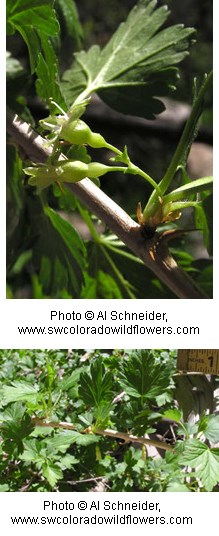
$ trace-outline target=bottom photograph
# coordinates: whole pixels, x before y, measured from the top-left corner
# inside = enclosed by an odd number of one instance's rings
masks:
[[[159,349],[125,350],[121,349],[99,350],[1,349],[0,357],[0,492],[192,492],[206,492],[219,491],[219,350],[167,350]]]

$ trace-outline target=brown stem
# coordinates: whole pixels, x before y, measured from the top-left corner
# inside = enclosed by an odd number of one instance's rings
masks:
[[[95,428],[95,433],[104,436],[106,436],[114,438],[122,439],[127,442],[137,443],[154,446],[154,447],[168,451],[173,451],[173,449],[172,445],[167,444],[164,442],[150,439],[142,437],[138,437],[131,434],[125,433],[118,431],[107,429],[102,430],[97,428],[96,430]]]
[[[131,434],[126,433],[115,430],[95,428],[93,433],[104,436],[121,439],[127,442],[137,443],[154,446],[154,447],[168,451],[172,451],[173,449],[172,445],[169,445],[164,442],[150,439],[142,437],[138,437]],[[75,426],[71,423],[65,422],[61,422],[45,421],[35,417],[31,419],[35,426],[49,427],[65,429],[70,430],[75,430]],[[83,433],[90,433],[86,429]]]
[[[179,298],[194,299],[201,299],[207,297],[196,285],[193,281],[177,264],[171,255],[167,247],[162,247],[162,239],[159,239],[159,248],[154,246],[156,246],[154,238],[149,240],[144,238],[141,231],[141,226],[131,219],[127,213],[93,183],[86,178],[77,183],[66,184],[79,199],[118,236],[131,251],[144,262],[145,265]],[[45,140],[32,129],[30,125],[26,123],[20,118],[9,110],[7,110],[7,131],[14,139],[19,146],[23,149],[30,160],[41,163],[45,162],[48,157],[52,152]]]

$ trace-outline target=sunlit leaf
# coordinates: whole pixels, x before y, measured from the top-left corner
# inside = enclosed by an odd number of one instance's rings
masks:
[[[51,487],[53,487],[56,485],[57,481],[61,479],[63,476],[62,470],[55,464],[53,463],[49,463],[48,461],[48,463],[43,465],[42,470],[43,475],[48,481]]]
[[[28,382],[24,380],[20,380],[18,381],[16,380],[11,383],[11,386],[4,385],[1,390],[1,393],[4,403],[7,404],[12,402],[21,401],[27,402],[28,401],[35,403],[37,399],[39,388],[37,385],[33,385]]]
[[[177,422],[181,422],[183,418],[183,414],[181,410],[174,408],[175,409],[170,409],[166,410],[163,414],[163,417]]]
[[[178,72],[175,65],[185,58],[194,29],[184,29],[183,25],[177,25],[161,30],[160,29],[169,15],[166,5],[156,10],[156,0],[141,0],[128,15],[127,19],[117,30],[102,51],[97,45],[92,46],[87,53],[83,51],[75,54],[75,61],[70,69],[64,73],[62,86],[69,106],[83,90],[88,94],[95,91],[108,104],[119,111],[125,113],[143,116],[151,119],[164,109],[164,104],[156,97],[165,95],[172,89],[176,81]]]
[[[168,492],[174,492],[172,493],[181,492],[188,492],[190,491],[188,487],[184,484],[176,481],[174,482],[175,481],[168,483],[166,490]]]
[[[84,370],[83,367],[79,367],[70,374],[70,375],[66,377],[64,376],[61,381],[59,385],[59,387],[62,391],[66,391],[72,388],[73,387],[78,385],[81,372]]]
[[[189,439],[184,445],[184,449],[181,455],[179,460],[181,464],[186,465],[190,467],[195,469],[196,474],[200,479],[204,487],[207,491],[211,491],[215,485],[219,483],[219,449],[210,449],[206,444],[202,443],[196,439]]]
[[[119,376],[122,387],[130,397],[146,399],[152,399],[159,395],[170,386],[170,372],[166,367],[160,363],[155,363],[153,353],[147,350],[140,351],[137,351],[132,353],[127,361],[125,360],[123,363],[122,371]]]
[[[56,433],[53,438],[50,438],[48,442],[49,449],[53,450],[53,449],[60,452],[65,453],[68,448],[69,448],[71,444],[75,443],[78,445],[85,446],[96,442],[100,439],[93,434],[82,434],[76,431],[67,430]]]
[[[58,464],[63,470],[66,469],[71,469],[73,465],[80,463],[78,462],[80,461],[76,459],[75,456],[69,455],[71,454],[65,454],[67,455],[63,456],[62,457],[58,463]]]
[[[217,443],[219,440],[219,415],[212,414],[214,415],[204,415],[201,419],[199,425],[199,431],[201,431],[204,435],[206,439],[213,443]]]

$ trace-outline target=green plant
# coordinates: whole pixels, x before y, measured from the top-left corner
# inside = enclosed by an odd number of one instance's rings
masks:
[[[8,254],[9,298],[25,274],[31,281],[33,297],[131,298],[138,297],[171,297],[163,283],[179,297],[196,298],[206,297],[175,262],[167,248],[167,243],[171,238],[182,239],[185,232],[174,225],[184,209],[192,208],[194,212],[194,227],[202,231],[205,247],[211,250],[211,202],[212,178],[206,176],[192,182],[187,174],[186,165],[190,148],[198,129],[198,123],[204,107],[205,94],[211,87],[212,74],[206,75],[201,83],[194,81],[192,110],[170,163],[162,179],[158,180],[132,161],[127,147],[120,149],[109,142],[99,133],[94,131],[82,120],[94,91],[106,103],[120,112],[152,119],[165,108],[160,99],[174,89],[178,75],[177,64],[184,59],[194,38],[194,30],[179,24],[161,29],[169,14],[166,5],[157,9],[155,0],[140,0],[103,49],[94,44],[88,51],[76,52],[72,66],[64,72],[60,80],[57,51],[59,31],[58,16],[65,3],[64,16],[70,20],[69,31],[79,45],[81,29],[76,13],[75,3],[70,0],[46,0],[31,2],[20,0],[15,4],[7,0],[7,19],[9,35],[18,31],[28,46],[31,73],[26,73],[19,62],[8,55],[8,69],[9,105],[31,124],[25,125],[22,119],[18,120],[9,111],[8,130],[17,146],[22,146],[25,152],[24,158],[15,147],[9,149],[9,197],[17,215],[15,223],[9,231]],[[140,200],[137,209],[137,223],[109,199],[101,195],[99,177],[112,172],[134,175],[130,180],[134,181],[137,175],[144,180],[151,195],[142,210]],[[50,116],[39,121],[38,129],[43,138],[30,135],[30,125],[34,126],[34,119],[21,92],[20,85],[25,76],[31,89],[33,74],[36,78],[34,92],[49,110]],[[84,243],[70,223],[59,214],[59,210],[67,212],[76,210],[87,225],[92,239],[90,243]],[[209,295],[210,260],[206,262],[206,279],[200,276],[197,262],[192,266],[192,259],[188,254],[183,263],[179,253],[183,246],[178,241],[179,249],[174,251],[185,270],[191,271]],[[100,236],[96,227],[95,216],[100,217],[117,237],[105,230]],[[142,291],[148,274],[143,263],[159,278],[147,285],[147,294]],[[101,148],[108,151],[108,165],[101,162]],[[96,150],[96,161],[92,161],[88,148]],[[136,266],[138,282],[133,279],[133,262]],[[82,182],[86,177],[94,181],[95,185]],[[123,274],[123,260],[126,264],[125,278]],[[30,177],[27,183],[22,172]],[[37,187],[37,194],[30,186]],[[84,201],[89,210],[83,208]],[[95,265],[90,262],[96,257]],[[15,92],[14,81],[18,84]],[[31,157],[34,162],[26,162]]]
[[[0,445],[1,491],[87,491],[93,489],[100,480],[108,491],[216,491],[219,483],[219,449],[215,447],[219,437],[219,419],[217,414],[204,414],[195,422],[186,422],[175,398],[176,350],[115,350],[110,354],[100,350],[91,352],[56,350],[1,350],[0,355]]]

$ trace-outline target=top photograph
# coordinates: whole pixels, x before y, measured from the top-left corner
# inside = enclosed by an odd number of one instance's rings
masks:
[[[213,299],[213,96],[212,49],[213,1],[207,0],[107,0],[6,0],[7,56],[7,238],[6,299]]]

